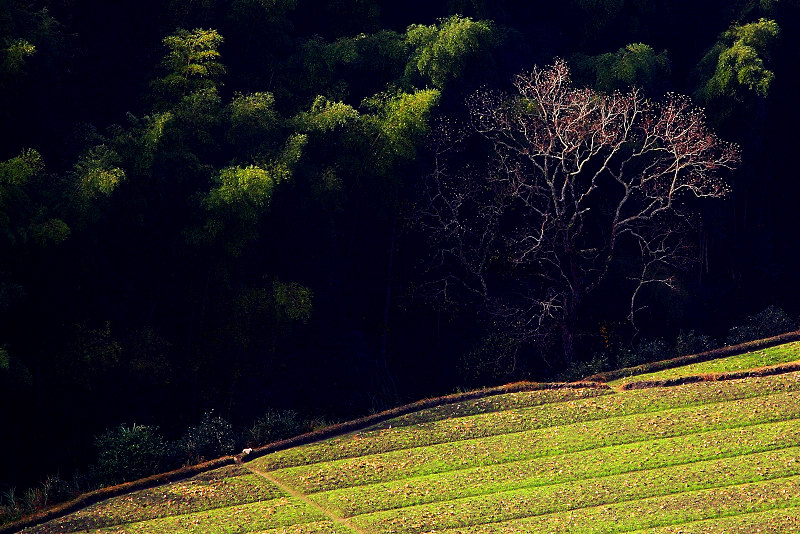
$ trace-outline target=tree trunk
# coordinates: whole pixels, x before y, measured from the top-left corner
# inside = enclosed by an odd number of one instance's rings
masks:
[[[568,365],[575,363],[575,355],[573,329],[570,320],[565,319],[561,326],[562,347],[564,358],[564,362]]]

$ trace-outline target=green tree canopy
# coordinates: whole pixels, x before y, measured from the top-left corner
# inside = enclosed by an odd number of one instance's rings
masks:
[[[698,98],[706,102],[718,99],[744,100],[751,96],[766,97],[774,77],[774,73],[768,66],[771,48],[779,36],[780,28],[774,20],[762,18],[756,22],[742,25],[735,25],[721,35],[718,41],[705,55],[700,63],[701,81],[696,94]]]
[[[417,75],[421,75],[432,83],[434,87],[443,88],[451,81],[464,75],[469,66],[476,69],[491,58],[490,53],[492,48],[498,45],[501,39],[499,31],[491,21],[474,21],[470,18],[454,15],[433,25],[413,25],[408,28],[406,34],[406,42],[413,50],[406,69],[407,76],[412,79]]]
[[[656,54],[652,47],[643,43],[631,43],[613,53],[606,53],[594,56],[580,55],[576,56],[577,67],[589,77],[594,79],[594,86],[599,90],[607,93],[616,90],[624,90],[636,86],[651,94],[664,86],[670,72],[670,61],[666,50]]]
[[[162,43],[167,47],[167,52],[161,64],[167,71],[166,76],[155,81],[153,86],[168,100],[174,100],[199,90],[208,90],[216,87],[220,77],[225,71],[218,48],[223,42],[223,37],[214,29],[207,30],[199,28],[191,31],[180,29],[165,38]]]

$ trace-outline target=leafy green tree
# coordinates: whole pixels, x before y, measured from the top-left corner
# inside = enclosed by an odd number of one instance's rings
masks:
[[[641,43],[631,43],[613,53],[607,53],[594,56],[578,55],[575,60],[579,71],[584,71],[593,80],[593,84],[598,90],[609,93],[618,90],[625,90],[634,87],[639,87],[649,94],[657,93],[665,87],[670,71],[670,62],[666,49],[658,54],[648,45]]]
[[[17,73],[22,69],[28,57],[32,56],[36,51],[36,47],[27,40],[18,38],[10,42],[6,45],[4,57],[2,64],[2,69],[4,73],[4,77]]]
[[[156,90],[167,102],[176,100],[198,91],[207,91],[216,89],[220,77],[225,71],[218,48],[223,42],[223,37],[214,29],[207,30],[199,28],[191,31],[184,29],[180,29],[162,40],[168,51],[162,62],[162,67],[167,71],[167,75],[154,81],[153,85]]]
[[[435,88],[443,89],[453,80],[462,77],[468,69],[480,69],[491,60],[491,50],[501,42],[500,32],[491,21],[474,21],[470,19],[454,15],[433,25],[413,25],[408,28],[406,34],[406,42],[412,50],[411,57],[407,65],[406,74],[412,80],[418,75],[431,82]]]
[[[119,155],[108,146],[104,144],[99,144],[89,149],[75,165],[75,173],[82,195],[86,198],[91,200],[100,195],[109,196],[125,179],[125,171],[119,167],[120,161]]]
[[[4,0],[0,6],[0,90],[25,76],[30,74],[29,64],[35,57],[43,52],[47,56],[51,56],[55,48],[63,44],[60,25],[50,14],[47,8],[36,9],[28,2],[17,0]]]
[[[40,181],[47,180],[43,173],[45,168],[43,158],[36,150],[26,149],[20,155],[0,163],[0,245],[4,242],[11,246],[32,243],[43,245],[50,243],[60,243],[67,239],[70,234],[70,228],[62,219],[51,216],[53,209],[47,203],[48,192]]]
[[[242,247],[257,236],[256,224],[269,206],[274,190],[278,185],[291,179],[294,169],[300,160],[307,140],[305,134],[295,134],[288,138],[283,148],[276,158],[245,165],[232,165],[221,169],[215,180],[216,184],[203,200],[203,204],[210,214],[205,228],[211,238],[223,237],[229,252],[235,255],[241,253]]]
[[[286,83],[295,99],[299,97],[321,95],[332,100],[356,102],[361,99],[384,89],[399,78],[406,64],[408,56],[407,46],[400,35],[393,31],[384,30],[371,34],[362,34],[340,38],[330,42],[318,36],[314,36],[303,43],[299,51],[288,61],[291,68]]]
[[[714,104],[725,117],[733,112],[733,105],[751,101],[755,98],[765,98],[768,94],[775,76],[773,71],[768,67],[772,48],[780,33],[780,28],[774,20],[762,18],[756,22],[733,26],[722,34],[717,42],[705,55],[698,66],[700,81],[696,94],[697,98],[708,104]]]
[[[273,284],[276,317],[283,318],[293,321],[307,323],[311,316],[313,293],[311,289],[295,282],[289,283],[285,283],[276,279]]]
[[[361,117],[366,126],[375,132],[374,145],[379,143],[383,150],[374,152],[374,158],[377,168],[387,171],[400,159],[410,160],[415,158],[416,150],[429,130],[429,119],[431,111],[439,101],[440,91],[432,89],[411,92],[381,93],[364,101],[364,106],[373,113]]]
[[[40,154],[33,149],[24,150],[20,155],[0,163],[0,227],[3,231],[3,237],[13,243],[25,236],[26,221],[20,220],[20,216],[30,211],[28,195],[25,188],[37,173],[44,171],[44,163]]]
[[[301,112],[293,118],[294,126],[301,131],[308,132],[319,132],[323,133],[330,132],[340,127],[345,127],[360,119],[360,113],[353,107],[342,102],[330,100],[323,96],[319,96],[314,100],[308,112]]]
[[[228,124],[227,138],[237,152],[245,157],[252,157],[275,149],[276,133],[282,125],[282,119],[275,109],[275,99],[272,93],[264,92],[259,92],[248,94],[235,94],[226,111]]]

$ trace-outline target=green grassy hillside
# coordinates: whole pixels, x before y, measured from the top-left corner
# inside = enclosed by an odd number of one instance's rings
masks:
[[[693,364],[680,366],[659,371],[626,377],[609,382],[611,384],[617,386],[639,381],[661,380],[698,375],[718,373],[728,373],[754,369],[767,368],[782,364],[800,361],[800,342],[792,342],[747,353],[710,360]]]
[[[776,375],[633,390],[609,389],[547,390],[506,394],[441,406],[397,418],[362,431],[266,455],[251,461],[202,474],[187,480],[115,498],[23,532],[212,533],[244,532],[309,534],[314,533],[470,533],[541,532],[588,533],[617,532],[703,533],[800,532],[800,371]],[[757,367],[790,361],[799,347],[795,344],[748,356],[737,357],[669,371],[673,376]]]

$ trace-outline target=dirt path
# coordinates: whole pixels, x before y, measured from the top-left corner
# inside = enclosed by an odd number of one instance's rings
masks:
[[[358,534],[374,534],[374,533],[351,523],[349,519],[321,506],[310,499],[307,495],[277,479],[268,472],[257,469],[246,464],[242,465],[252,472],[266,479],[293,497],[299,499],[324,515],[332,521],[345,527]]]

